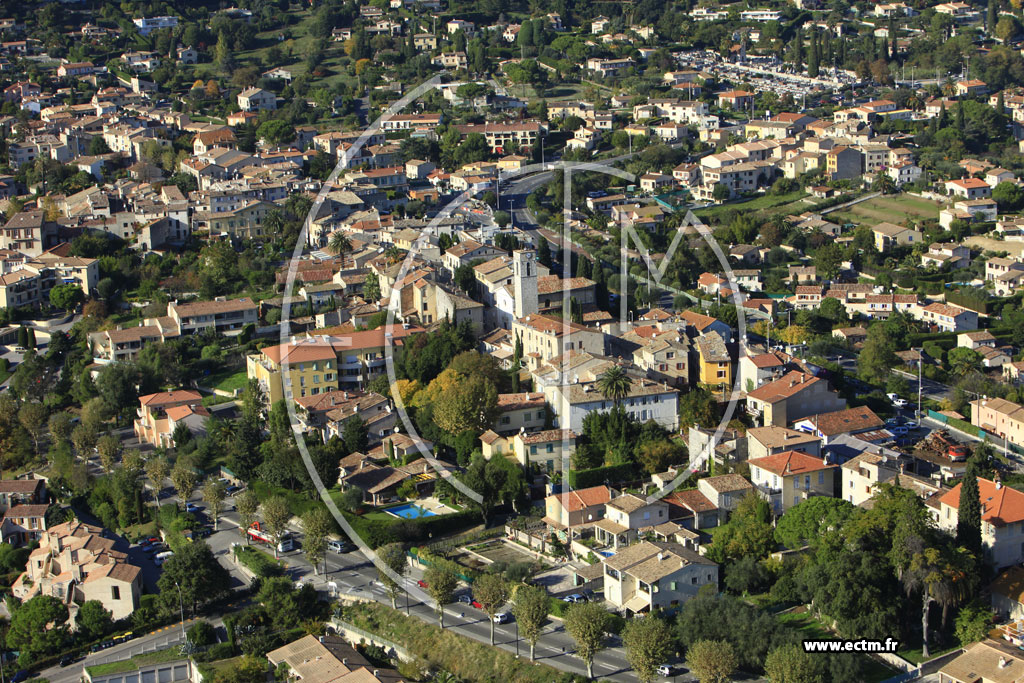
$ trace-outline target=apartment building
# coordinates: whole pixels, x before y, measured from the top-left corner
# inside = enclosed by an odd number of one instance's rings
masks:
[[[536,121],[523,121],[515,123],[493,123],[458,125],[455,128],[464,136],[474,133],[483,134],[492,151],[497,154],[505,154],[507,148],[513,145],[521,149],[532,147],[540,137],[547,133],[547,128],[543,123]]]
[[[103,528],[73,520],[47,529],[40,535],[38,548],[31,552],[25,572],[20,575],[11,588],[12,594],[24,602],[37,595],[50,595],[68,606],[72,622],[78,613],[78,604],[97,599],[110,612],[114,620],[128,619],[139,605],[142,588],[141,568],[129,562],[127,554],[114,549],[115,543]]]
[[[152,394],[139,397],[140,406],[137,411],[137,417],[133,424],[134,432],[140,442],[148,443],[159,448],[171,448],[175,445],[172,437],[177,421],[185,420],[192,415],[200,415],[203,421],[209,414],[202,405],[202,395],[195,390],[180,389]]]
[[[1024,407],[1018,404],[1001,398],[994,397],[977,399],[971,402],[971,424],[984,430],[1007,440],[1014,445],[1024,447]]]
[[[978,329],[978,314],[974,311],[949,304],[934,303],[924,306],[918,306],[916,317],[923,322],[933,325],[942,332],[958,332]]]
[[[123,328],[119,326],[112,330],[103,330],[89,334],[89,340],[94,359],[98,359],[109,362],[133,361],[145,345],[159,343],[180,336],[174,329],[165,329],[158,325],[140,325],[133,327]]]
[[[26,261],[18,270],[0,276],[0,307],[37,307],[49,304],[49,293],[56,285],[74,285],[79,287],[87,297],[92,294],[98,281],[98,261],[94,259],[60,255],[53,252],[45,252],[36,257]]]
[[[513,336],[521,339],[523,346],[523,358],[530,370],[535,369],[566,352],[583,351],[596,355],[603,355],[605,351],[604,333],[566,320],[543,315],[534,314],[512,321]]]
[[[256,324],[258,320],[258,306],[246,297],[232,300],[201,301],[188,303],[179,303],[175,301],[168,304],[168,315],[180,334],[191,334],[213,328],[217,333],[238,332],[247,324]]]
[[[662,499],[649,503],[646,499],[634,494],[624,494],[610,500],[605,506],[605,517],[594,525],[595,537],[598,543],[617,550],[636,541],[639,537],[640,529],[656,526],[669,521],[669,504]]]

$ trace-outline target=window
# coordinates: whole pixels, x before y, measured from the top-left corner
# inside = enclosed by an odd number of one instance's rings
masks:
[[[546,445],[546,452],[549,453],[553,453],[553,444],[550,443]]]
[[[120,588],[117,586],[111,586],[112,598],[114,600],[120,600]]]
[[[804,488],[808,490],[810,489],[811,483],[810,479],[810,475],[805,475],[804,480],[805,485]]]
[[[510,422],[510,417],[508,416],[502,416],[501,419],[501,424],[509,424]]]
[[[818,476],[818,484],[823,486],[824,482],[824,471],[819,471]]]
[[[698,577],[694,576],[692,577],[691,578],[691,583],[692,585],[696,585],[698,581]]]

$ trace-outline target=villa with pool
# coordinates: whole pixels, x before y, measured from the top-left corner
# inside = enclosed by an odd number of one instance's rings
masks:
[[[362,490],[364,503],[377,507],[400,501],[405,497],[426,497],[432,494],[439,474],[426,459],[420,458],[407,464],[397,465],[378,448],[373,450],[370,454],[353,453],[341,460],[339,482],[343,490],[352,487]],[[406,518],[412,518],[429,515],[420,514],[417,510],[410,508],[397,515]],[[438,514],[435,511],[426,510],[432,514]],[[404,495],[398,494],[401,488]]]

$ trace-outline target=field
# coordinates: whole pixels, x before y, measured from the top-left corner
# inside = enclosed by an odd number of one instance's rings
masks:
[[[918,221],[938,218],[938,214],[943,205],[938,202],[908,195],[879,196],[852,206],[826,214],[825,218],[833,223],[842,224],[848,223],[874,225],[883,222],[900,224],[908,220]]]
[[[785,215],[800,213],[811,208],[811,204],[803,200],[808,196],[803,190],[781,195],[764,195],[747,200],[731,202],[695,211],[695,215],[706,223],[713,224],[719,223],[723,217],[734,212],[742,212],[769,211],[773,213],[781,213]]]
[[[205,376],[200,382],[204,386],[228,392],[241,391],[245,387],[247,380],[247,374],[245,369],[239,370],[232,368]]]

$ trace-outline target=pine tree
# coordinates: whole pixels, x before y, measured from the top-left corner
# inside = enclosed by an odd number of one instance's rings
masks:
[[[816,32],[812,32],[810,39],[810,49],[807,68],[808,76],[815,79],[819,74],[820,60],[818,36]]]
[[[981,553],[981,511],[980,494],[977,479],[977,465],[973,459],[968,465],[961,483],[956,532],[956,542],[976,555]]]

